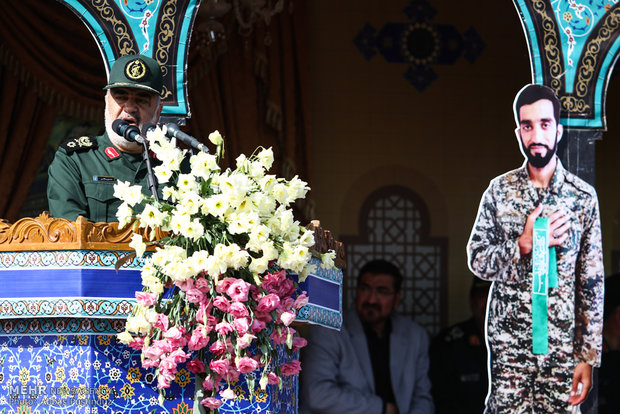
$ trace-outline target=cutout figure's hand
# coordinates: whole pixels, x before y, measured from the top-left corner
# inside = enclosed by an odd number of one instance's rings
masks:
[[[518,240],[518,244],[520,249],[520,253],[522,256],[531,253],[532,249],[533,239],[533,230],[534,224],[536,220],[540,215],[543,207],[541,203],[536,207],[528,217],[526,221],[525,227],[521,235]]]
[[[575,369],[573,377],[573,382],[570,395],[568,402],[573,405],[581,404],[584,401],[592,387],[592,366],[585,362],[579,362]]]
[[[568,231],[570,228],[569,214],[565,214],[561,211],[555,211],[549,218],[549,246],[561,246],[567,238],[569,234]]]

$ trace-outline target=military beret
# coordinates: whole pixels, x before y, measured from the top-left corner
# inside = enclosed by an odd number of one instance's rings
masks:
[[[140,89],[161,95],[163,86],[163,77],[160,65],[155,59],[141,55],[125,55],[118,58],[113,65],[110,71],[108,84],[103,88],[104,90],[121,87]]]

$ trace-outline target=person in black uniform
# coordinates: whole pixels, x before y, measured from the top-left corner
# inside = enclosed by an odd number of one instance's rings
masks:
[[[485,343],[484,330],[487,297],[491,283],[475,277],[470,290],[469,298],[472,315],[468,320],[458,323],[443,330],[433,339],[429,350],[430,358],[430,370],[429,374],[432,385],[432,393],[437,414],[448,413],[483,413],[488,387],[487,362],[487,352]]]
[[[48,170],[49,178],[47,191],[50,215],[75,221],[79,215],[93,222],[108,222],[117,221],[116,212],[121,203],[114,195],[113,185],[119,180],[141,185],[143,193],[150,195],[147,183],[147,172],[146,163],[142,157],[142,146],[135,142],[130,142],[112,130],[112,122],[118,118],[141,128],[148,123],[157,123],[162,109],[161,96],[163,85],[163,77],[159,63],[153,59],[140,55],[125,55],[116,60],[110,72],[109,82],[105,87],[105,132],[102,136],[94,137],[85,136],[66,140],[60,146]]]
[[[598,403],[598,414],[616,414],[620,413],[620,305],[620,272],[606,278],[605,283],[604,321],[603,330],[603,349],[600,368],[598,372],[598,382],[599,386]]]

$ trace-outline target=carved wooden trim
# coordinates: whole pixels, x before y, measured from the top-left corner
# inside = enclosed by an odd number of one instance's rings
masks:
[[[330,231],[322,228],[318,220],[313,220],[307,226],[308,229],[314,231],[315,243],[313,250],[320,254],[321,253],[325,253],[330,250],[334,250],[336,252],[336,256],[334,260],[335,265],[343,269],[346,267],[345,252],[344,244],[334,239]]]
[[[147,241],[150,230],[133,229],[132,222],[119,230],[117,222],[109,223],[102,222],[98,223],[89,222],[81,215],[75,222],[65,219],[52,217],[46,212],[35,218],[23,218],[12,224],[0,219],[0,251],[26,251],[49,250],[89,250],[134,251],[128,245],[134,232],[141,232]],[[159,239],[166,234],[156,229],[155,239]]]

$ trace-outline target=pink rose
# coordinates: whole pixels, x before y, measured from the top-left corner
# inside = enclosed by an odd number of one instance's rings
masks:
[[[237,339],[237,346],[242,349],[244,349],[248,347],[256,337],[257,336],[247,333]]]
[[[165,339],[161,339],[163,340],[157,340],[153,342],[153,347],[159,349],[161,353],[167,353],[171,352],[174,348],[169,340]]]
[[[187,300],[191,303],[198,304],[202,303],[205,297],[203,292],[196,288],[192,288],[188,290],[187,289],[186,296]]]
[[[215,329],[218,333],[222,335],[226,335],[231,332],[232,332],[234,328],[233,327],[230,323],[225,322],[221,322],[216,325]]]
[[[309,299],[304,290],[295,300],[293,307],[298,310],[307,305]]]
[[[216,291],[219,293],[223,293],[227,291],[230,285],[237,279],[229,277],[227,277],[219,281],[219,282],[216,287]]]
[[[289,279],[285,279],[280,284],[276,293],[281,297],[288,296],[292,294],[295,290],[294,283]]]
[[[187,369],[191,372],[195,374],[203,373],[205,370],[205,364],[200,360],[196,358],[193,359],[187,363]]]
[[[249,326],[249,324],[247,318],[238,318],[233,321],[233,325],[235,329],[239,334],[239,335],[243,335],[248,332]]]
[[[250,314],[249,313],[246,307],[243,303],[239,302],[235,302],[230,305],[230,306],[228,310],[229,313],[236,318],[246,317]]]
[[[280,319],[285,326],[289,326],[296,318],[296,316],[294,312],[286,311],[288,312],[284,312],[280,315]]]
[[[177,280],[175,280],[174,284],[179,287],[182,291],[186,292],[194,287],[194,280],[191,278],[188,279],[183,281]]]
[[[285,376],[293,375],[297,375],[301,370],[301,365],[299,360],[296,360],[289,363],[285,363],[281,365],[281,371],[282,375],[287,375]]]
[[[214,389],[214,383],[212,378],[210,377],[212,376],[207,376],[203,382],[202,385],[205,390],[210,391]]]
[[[268,384],[274,385],[278,385],[280,383],[281,379],[273,372],[269,372],[267,378],[268,376]]]
[[[231,299],[236,302],[244,302],[248,300],[248,296],[250,285],[246,282],[240,279],[236,279],[228,288],[226,292]]]
[[[169,327],[169,320],[166,314],[158,314],[158,318],[154,325],[154,326],[162,331],[167,331]]]
[[[143,348],[144,344],[144,337],[133,337],[133,339],[129,342],[128,346],[132,348],[133,349],[140,350]]]
[[[281,299],[280,307],[283,311],[285,310],[289,310],[293,307],[294,301],[295,300],[291,297],[289,296],[288,296],[281,297]]]
[[[247,357],[242,357],[237,360],[236,365],[240,373],[245,374],[246,374],[258,368],[258,362],[255,360],[251,358]]]
[[[194,288],[201,290],[204,294],[208,292],[210,288],[208,280],[202,277],[199,277],[195,282]]]
[[[221,359],[219,360],[211,360],[209,364],[209,368],[213,371],[217,373],[218,375],[223,376],[226,374],[229,369],[230,365],[229,361],[226,359]]]
[[[151,359],[145,358],[143,362],[142,363],[142,367],[146,369],[155,368],[159,366],[160,360],[158,359]]]
[[[233,383],[239,380],[240,374],[240,373],[236,368],[231,366],[228,371],[223,377],[223,379],[229,383]]]
[[[293,352],[306,346],[307,344],[307,340],[301,337],[297,336],[293,338],[292,345],[292,350]]]
[[[222,405],[222,401],[214,397],[208,397],[201,400],[200,403],[211,410],[213,410],[217,409]]]
[[[277,295],[272,293],[261,298],[257,306],[257,311],[262,312],[270,312],[278,307],[280,303],[280,299]]]
[[[223,311],[224,312],[228,312],[231,305],[229,300],[222,296],[217,296],[214,301],[214,306]]]
[[[277,330],[274,329],[272,333],[270,334],[270,338],[274,343],[275,344],[283,344],[286,342],[287,334],[285,329],[283,329],[281,334],[279,334]]]
[[[205,347],[209,343],[209,339],[206,327],[201,326],[196,328],[193,332],[191,337],[188,343],[188,348],[191,350],[199,350]]]
[[[156,303],[157,295],[153,294],[154,293],[142,292],[135,292],[135,296],[138,304],[147,307],[153,306]]]
[[[191,355],[183,351],[183,350],[179,348],[170,353],[169,358],[173,359],[173,360],[176,364],[185,362],[185,361],[191,357]]]
[[[226,349],[226,344],[221,341],[222,340],[218,340],[212,344],[209,349],[213,354],[219,355],[223,353]]]
[[[252,323],[251,328],[253,333],[256,333],[261,331],[266,328],[266,324],[264,322],[255,319]]]
[[[185,329],[182,327],[172,327],[165,332],[164,335],[165,338],[170,340],[172,346],[174,347],[185,346],[187,342],[186,338],[184,337]]]

